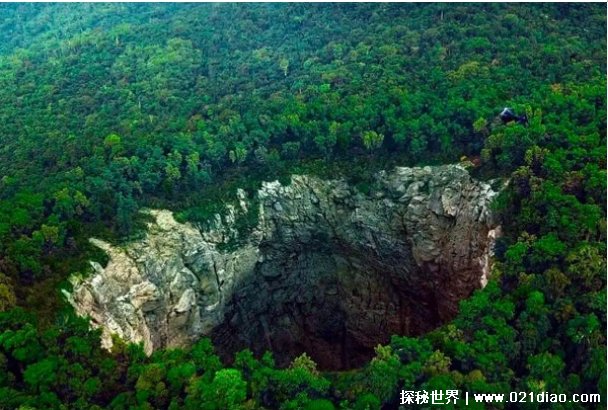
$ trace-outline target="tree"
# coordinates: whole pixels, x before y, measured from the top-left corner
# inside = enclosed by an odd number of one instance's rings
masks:
[[[318,135],[314,137],[314,141],[317,146],[319,150],[325,157],[329,157],[335,145],[337,140],[335,134],[329,133],[328,134]]]
[[[248,154],[247,148],[245,146],[242,142],[237,142],[234,147],[234,149],[229,152],[229,156],[232,163],[236,163],[240,164],[240,163],[244,162]]]
[[[243,408],[243,403],[246,398],[246,392],[247,386],[240,372],[235,369],[222,369],[215,373],[213,380],[210,384],[201,379],[194,380],[188,390],[188,395],[186,399],[186,407],[194,409],[214,410],[233,409],[237,410]]]
[[[528,358],[528,366],[530,370],[530,379],[528,380],[527,387],[534,391],[555,391],[558,389],[562,388],[562,373],[565,367],[564,363],[560,357],[547,352],[545,352]]]
[[[152,363],[152,364],[142,367],[139,372],[139,376],[135,385],[137,401],[141,404],[150,403],[156,408],[162,408],[167,405],[169,398],[169,393],[164,381],[167,373],[167,371],[164,365],[159,363]]]
[[[287,58],[283,58],[279,61],[279,66],[282,71],[283,71],[285,78],[288,74],[289,65],[289,61]]]
[[[113,158],[123,153],[123,147],[121,139],[119,135],[113,133],[106,136],[103,142],[107,152],[110,158]]]
[[[0,272],[0,312],[6,311],[16,305],[16,299],[10,278]]]
[[[332,402],[326,399],[317,399],[311,401],[307,403],[304,409],[307,410],[335,410],[335,407]]]
[[[56,375],[59,365],[57,357],[50,357],[32,364],[27,367],[23,374],[24,380],[33,388],[39,391],[44,391],[50,389],[57,380]]]
[[[431,376],[448,373],[450,368],[451,362],[450,358],[446,356],[440,351],[437,350],[431,354],[427,360],[424,365],[424,371]]]
[[[354,410],[381,410],[381,402],[379,398],[369,392],[358,397],[354,405]]]
[[[362,135],[362,140],[364,145],[367,150],[372,151],[377,149],[381,146],[385,136],[374,131],[365,131]]]
[[[380,345],[375,348],[376,355],[372,360],[366,372],[369,385],[369,391],[377,397],[384,403],[388,401],[395,394],[398,387],[400,364],[399,357],[395,354],[390,346],[382,346]]]
[[[600,254],[597,248],[583,242],[578,248],[571,251],[566,257],[567,268],[566,271],[571,279],[578,284],[580,280],[584,286],[591,290],[599,290],[605,287],[605,282],[606,260]]]
[[[116,218],[118,231],[123,234],[127,234],[131,233],[134,226],[134,222],[133,219],[138,208],[136,203],[130,194],[125,196],[121,193],[118,194],[117,203]]]

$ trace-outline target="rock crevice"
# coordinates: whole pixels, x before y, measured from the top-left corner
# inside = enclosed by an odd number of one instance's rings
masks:
[[[496,193],[487,183],[472,179],[464,168],[453,166],[404,168],[378,173],[368,192],[363,193],[341,180],[325,180],[308,176],[293,176],[290,185],[282,185],[277,181],[264,183],[256,195],[258,209],[251,209],[243,190],[238,192],[238,202],[206,227],[177,223],[169,210],[150,210],[154,222],[150,224],[144,238],[121,248],[96,239],[90,240],[109,254],[109,262],[105,268],[93,262],[94,274],[84,279],[74,278],[74,290],[68,297],[79,314],[91,316],[94,325],[103,327],[103,345],[110,346],[112,332],[132,342],[142,342],[147,353],[161,347],[189,345],[204,335],[212,338],[221,355],[228,357],[245,346],[257,353],[272,349],[280,365],[305,351],[327,370],[357,367],[370,358],[377,343],[386,343],[392,334],[415,335],[426,332],[453,317],[459,301],[486,282],[492,246],[497,230],[489,206]],[[249,212],[257,212],[257,224],[245,234],[238,233],[236,219]]]

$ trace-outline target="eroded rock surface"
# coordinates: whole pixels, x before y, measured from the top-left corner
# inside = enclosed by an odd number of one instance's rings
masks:
[[[414,335],[428,331],[454,316],[458,303],[486,280],[492,243],[496,232],[489,205],[496,192],[486,183],[473,180],[464,168],[454,166],[402,168],[380,173],[366,195],[341,180],[324,180],[307,176],[293,176],[290,186],[282,186],[278,181],[264,183],[255,202],[248,201],[243,191],[238,192],[239,202],[204,228],[176,222],[169,210],[149,210],[154,219],[143,239],[121,248],[96,239],[90,240],[108,253],[110,260],[105,268],[93,262],[94,274],[83,280],[77,280],[69,299],[79,314],[91,316],[94,325],[103,327],[103,344],[109,347],[111,332],[129,341],[143,342],[146,352],[162,347],[187,345],[204,336],[210,336],[222,355],[228,357],[246,346],[258,353],[271,349],[281,365],[305,350],[325,369],[341,369],[357,366],[370,358],[377,343],[386,343],[391,334]],[[238,232],[239,218],[257,212],[257,223],[244,234]]]

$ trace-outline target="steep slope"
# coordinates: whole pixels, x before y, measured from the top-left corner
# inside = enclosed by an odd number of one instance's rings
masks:
[[[163,347],[187,345],[205,335],[212,336],[215,346],[227,357],[247,346],[260,353],[269,349],[285,364],[305,350],[324,368],[346,368],[360,365],[371,356],[376,345],[387,342],[391,334],[421,334],[452,318],[459,301],[481,285],[488,271],[488,256],[496,232],[489,205],[496,193],[488,184],[471,179],[466,170],[458,166],[402,168],[377,174],[374,187],[369,194],[362,194],[342,180],[329,181],[307,176],[293,176],[290,186],[283,186],[277,181],[264,184],[257,194],[260,209],[250,209],[243,191],[239,191],[240,203],[205,229],[176,222],[169,211],[149,211],[155,220],[143,239],[121,248],[96,239],[91,241],[109,254],[110,262],[105,268],[93,263],[96,274],[76,284],[71,301],[81,315],[91,315],[95,324],[104,326],[106,347],[110,344],[109,334],[113,332],[130,341],[143,342],[147,352]],[[250,231],[241,234],[236,228],[239,218],[254,212],[258,217],[257,225]]]

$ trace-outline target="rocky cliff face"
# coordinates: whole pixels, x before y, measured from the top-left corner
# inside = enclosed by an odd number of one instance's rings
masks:
[[[375,345],[387,342],[391,334],[414,335],[428,331],[455,315],[458,302],[484,283],[489,267],[491,247],[496,232],[489,205],[496,194],[487,183],[474,180],[459,166],[401,168],[378,174],[372,187],[365,195],[342,180],[326,180],[305,176],[294,176],[288,187],[276,182],[265,183],[257,193],[256,210],[243,191],[238,192],[239,202],[204,228],[176,222],[170,211],[149,211],[154,218],[144,238],[121,248],[94,238],[90,240],[108,253],[110,260],[105,268],[93,262],[94,274],[83,280],[75,279],[73,293],[67,297],[80,315],[90,315],[94,325],[103,327],[103,344],[109,346],[111,332],[129,341],[142,342],[147,352],[166,346],[185,346],[204,336],[210,336],[221,353],[227,357],[246,346],[257,352],[272,350],[282,365],[305,350],[324,368],[341,369],[360,365],[372,355]],[[242,215],[257,215],[255,227],[243,235],[236,228]]]

